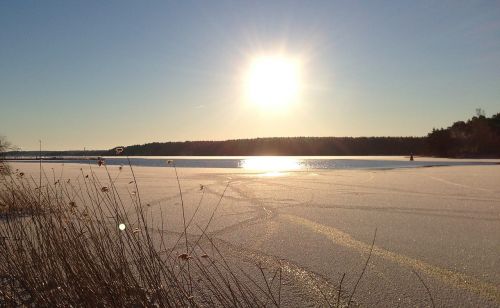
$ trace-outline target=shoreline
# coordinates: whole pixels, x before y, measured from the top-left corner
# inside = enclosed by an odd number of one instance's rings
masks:
[[[378,157],[372,156],[332,156],[328,157],[286,156],[268,156],[206,157],[189,156],[173,157],[140,157],[109,156],[105,157],[89,157],[85,158],[75,157],[59,158],[55,157],[38,159],[27,158],[19,159],[5,159],[9,163],[42,163],[53,164],[60,163],[65,164],[72,163],[82,165],[93,164],[100,159],[104,159],[107,166],[126,166],[130,164],[135,167],[173,167],[166,162],[171,160],[175,162],[176,167],[180,169],[191,168],[214,169],[212,168],[233,169],[257,172],[302,172],[328,170],[384,170],[464,166],[492,166],[500,164],[500,159],[452,159],[428,157],[417,157],[413,162],[403,156],[382,156]]]

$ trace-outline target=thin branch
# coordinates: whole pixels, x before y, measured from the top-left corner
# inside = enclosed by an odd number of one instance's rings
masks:
[[[435,306],[434,300],[429,288],[428,287],[425,283],[424,281],[418,273],[413,268],[412,271],[414,273],[425,288],[430,299],[432,304],[432,307],[434,308]]]
[[[362,271],[355,284],[352,292],[349,298],[347,306],[349,307],[351,303],[353,297],[356,291],[358,285],[366,270],[373,251],[375,241],[377,232],[377,228],[375,228],[374,234],[368,257],[366,261]]]

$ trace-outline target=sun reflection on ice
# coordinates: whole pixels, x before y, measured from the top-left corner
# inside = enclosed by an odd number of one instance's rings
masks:
[[[289,171],[293,171],[297,170],[302,169],[302,165],[300,160],[294,158],[288,157],[256,157],[252,158],[243,159],[240,163],[240,167],[244,169],[249,171],[253,171],[262,172],[264,176],[278,176],[283,174],[283,172]]]

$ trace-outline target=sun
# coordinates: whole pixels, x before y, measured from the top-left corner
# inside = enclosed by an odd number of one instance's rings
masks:
[[[280,55],[276,56],[263,56],[255,58],[251,61],[245,80],[246,94],[247,99],[253,103],[257,104],[264,107],[282,107],[296,101],[298,98],[301,86],[300,77],[300,68],[299,61],[290,57]]]

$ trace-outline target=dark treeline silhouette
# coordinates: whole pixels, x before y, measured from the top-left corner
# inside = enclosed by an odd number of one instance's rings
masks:
[[[286,137],[243,139],[220,141],[157,142],[140,145],[125,146],[122,155],[139,156],[235,156],[268,155],[318,156],[337,155],[427,155],[447,157],[500,157],[500,113],[494,115],[490,118],[486,117],[481,109],[477,109],[477,115],[466,121],[458,121],[448,128],[434,129],[425,137]],[[84,156],[93,157],[107,155],[111,156],[115,155],[115,149],[97,151],[43,151],[41,156],[48,157],[71,156]],[[39,155],[39,151],[11,151],[3,154],[13,157],[35,157]]]
[[[478,114],[465,122],[461,121],[456,122],[451,126],[447,128],[435,129],[427,136],[428,149],[432,155],[448,157],[496,157],[500,156],[500,112],[489,118],[485,116],[483,111],[478,108]]]
[[[155,155],[162,156],[177,155],[188,156],[192,155],[203,156],[233,156],[256,155],[369,155],[393,155],[424,154],[426,146],[426,137],[307,137],[278,137],[272,138],[245,139],[221,141],[207,141],[152,143],[129,146],[124,149],[124,155]],[[111,149],[106,155],[111,155],[115,152]]]

